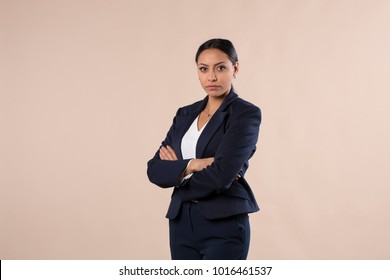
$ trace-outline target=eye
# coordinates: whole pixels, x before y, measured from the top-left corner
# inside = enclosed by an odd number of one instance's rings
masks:
[[[202,72],[206,72],[207,70],[207,68],[205,67],[199,67],[199,70]]]
[[[222,65],[220,66],[218,66],[217,69],[218,71],[222,71],[226,70],[226,67]]]

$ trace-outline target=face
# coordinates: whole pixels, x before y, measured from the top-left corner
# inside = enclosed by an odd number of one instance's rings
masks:
[[[234,76],[238,71],[238,62],[234,65],[229,59],[228,55],[218,49],[206,49],[199,55],[197,64],[198,70],[198,74],[200,82],[203,88],[210,97],[219,98],[223,98],[229,93]]]

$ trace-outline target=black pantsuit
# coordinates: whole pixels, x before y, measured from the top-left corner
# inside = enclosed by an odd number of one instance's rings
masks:
[[[170,221],[170,238],[172,259],[245,259],[248,251],[250,232],[248,214],[259,210],[255,197],[249,185],[244,177],[247,169],[249,160],[255,152],[261,119],[260,109],[254,105],[238,97],[232,88],[219,108],[208,122],[198,140],[196,148],[196,158],[214,157],[213,163],[201,171],[196,172],[189,178],[183,181],[182,175],[190,159],[183,159],[181,152],[181,141],[183,136],[207,103],[208,97],[203,100],[179,109],[167,134],[161,146],[171,146],[176,153],[178,160],[164,160],[160,159],[158,150],[148,164],[147,173],[150,181],[163,188],[173,188],[171,202],[166,216]]]
[[[206,219],[199,210],[197,202],[185,202],[178,218],[169,221],[170,227],[170,240],[171,256],[173,260],[195,260],[199,259],[218,260],[241,260],[246,259],[248,253],[250,237],[250,227],[248,214],[240,214],[229,217],[212,220]]]

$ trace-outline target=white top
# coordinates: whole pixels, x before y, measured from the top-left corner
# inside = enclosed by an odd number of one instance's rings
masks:
[[[199,131],[198,128],[198,123],[199,115],[194,121],[183,137],[182,140],[181,144],[181,148],[183,159],[191,159],[196,158],[196,148],[198,140],[203,130],[207,124],[207,122]]]

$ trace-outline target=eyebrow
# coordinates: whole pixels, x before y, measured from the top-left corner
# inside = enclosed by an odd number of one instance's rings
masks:
[[[213,65],[214,66],[218,66],[216,65],[227,63],[223,61],[221,62],[219,62]],[[204,63],[199,63],[199,65],[208,66],[210,66]]]

